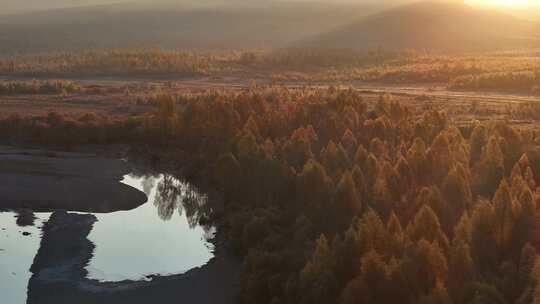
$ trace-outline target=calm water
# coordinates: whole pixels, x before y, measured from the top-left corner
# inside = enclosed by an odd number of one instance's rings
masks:
[[[213,246],[208,240],[214,235],[214,229],[199,225],[199,218],[207,213],[206,198],[188,184],[171,177],[162,175],[141,177],[130,175],[124,177],[123,182],[146,193],[148,197],[148,202],[136,209],[106,214],[95,214],[98,220],[95,224],[88,238],[96,247],[88,267],[88,278],[103,281],[118,281],[128,279],[136,280],[145,279],[149,275],[159,275],[178,274],[206,264],[213,256]],[[50,213],[37,213],[33,226],[20,227],[16,222],[16,214],[9,212],[0,213],[0,296],[3,303],[25,303],[27,286],[31,274],[29,270],[40,244],[41,225],[48,220]],[[31,232],[25,237],[21,232]]]

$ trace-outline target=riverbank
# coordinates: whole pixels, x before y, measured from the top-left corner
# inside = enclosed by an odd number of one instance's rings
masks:
[[[218,236],[213,240],[216,249],[214,258],[204,266],[193,269],[183,274],[167,276],[152,276],[149,281],[100,282],[86,278],[87,272],[84,267],[88,264],[93,255],[94,247],[87,237],[95,222],[95,217],[91,215],[84,215],[62,212],[55,212],[43,228],[43,237],[40,248],[31,268],[33,274],[29,284],[27,303],[34,304],[53,303],[57,304],[70,303],[147,303],[151,302],[164,303],[176,303],[181,302],[210,304],[217,303],[234,304],[239,289],[240,261],[229,254],[222,239]]]
[[[41,212],[56,210],[64,210],[84,212],[105,213],[136,208],[146,202],[147,198],[144,193],[119,182],[123,176],[131,170],[123,160],[86,153],[64,152],[57,152],[35,149],[20,149],[2,146],[0,150],[0,209],[9,210],[28,209]]]
[[[233,255],[227,245],[224,235],[219,230],[211,240],[214,257],[204,265],[176,275],[153,275],[144,280],[128,280],[113,282],[104,282],[89,278],[86,268],[97,252],[88,234],[101,222],[93,215],[68,212],[73,211],[99,213],[133,209],[147,201],[146,194],[119,181],[126,174],[136,171],[138,165],[118,159],[126,156],[126,151],[115,153],[108,149],[97,151],[83,147],[75,152],[65,152],[37,149],[21,149],[10,147],[0,147],[0,182],[5,182],[0,188],[0,198],[22,198],[18,200],[4,200],[0,202],[0,209],[34,211],[41,210],[54,211],[49,220],[43,226],[41,244],[32,264],[31,271],[32,275],[28,287],[28,303],[127,303],[147,303],[153,301],[159,303],[235,303],[240,287],[241,260]],[[220,210],[221,200],[210,194],[209,202],[214,210]],[[107,205],[100,203],[102,198],[106,198]],[[145,198],[140,204],[139,193]],[[150,173],[142,171],[143,176]],[[147,166],[141,164],[141,170]]]

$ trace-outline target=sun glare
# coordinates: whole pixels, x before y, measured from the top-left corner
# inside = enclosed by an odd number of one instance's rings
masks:
[[[471,3],[484,5],[495,6],[516,7],[526,7],[530,5],[531,4],[531,0],[472,0]]]

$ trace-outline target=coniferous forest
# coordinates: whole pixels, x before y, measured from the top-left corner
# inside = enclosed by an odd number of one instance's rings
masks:
[[[540,242],[537,229],[539,196],[536,177],[540,169],[540,154],[534,149],[538,134],[534,129],[511,126],[503,121],[474,121],[460,126],[443,110],[419,110],[401,103],[390,95],[380,95],[375,102],[366,102],[361,94],[351,89],[297,89],[253,87],[245,92],[227,91],[175,96],[164,94],[156,96],[151,113],[135,118],[118,118],[112,121],[89,115],[70,119],[51,113],[44,117],[5,117],[0,124],[3,138],[69,146],[94,143],[127,143],[146,151],[161,161],[181,162],[188,173],[208,177],[211,185],[222,193],[226,209],[217,215],[233,251],[243,258],[240,303],[531,303],[539,300],[537,248]],[[162,146],[168,153],[157,153]]]
[[[540,4],[533,0],[87,0],[0,0],[0,304],[178,304],[540,304]]]

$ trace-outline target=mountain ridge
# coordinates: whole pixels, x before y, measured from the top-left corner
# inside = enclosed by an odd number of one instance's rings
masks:
[[[303,46],[319,47],[330,46],[339,48],[370,49],[382,47],[389,49],[402,49],[406,48],[425,49],[444,51],[473,51],[496,50],[512,43],[512,47],[521,46],[525,47],[539,45],[534,29],[537,24],[529,21],[522,20],[516,17],[493,10],[474,8],[466,4],[445,2],[424,1],[394,8],[366,17],[343,27],[302,42]]]

